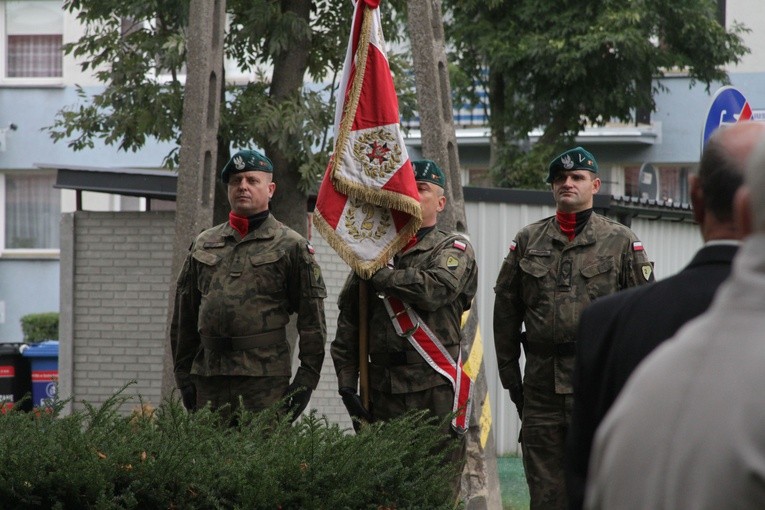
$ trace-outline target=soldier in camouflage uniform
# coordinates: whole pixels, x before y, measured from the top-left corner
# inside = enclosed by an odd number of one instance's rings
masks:
[[[579,146],[561,154],[550,162],[547,182],[551,183],[556,206],[556,215],[526,226],[517,234],[503,263],[495,286],[494,337],[500,377],[522,419],[522,448],[524,467],[530,491],[531,509],[566,509],[563,463],[564,442],[573,404],[571,380],[575,359],[574,337],[581,312],[594,299],[630,287],[653,281],[653,272],[642,245],[631,229],[593,212],[593,196],[600,188],[597,163],[592,154]],[[522,381],[520,366],[521,344],[526,357],[525,373]]]
[[[326,331],[323,302],[327,292],[311,246],[303,237],[279,222],[269,213],[268,204],[276,186],[272,180],[273,166],[268,158],[254,150],[243,150],[236,153],[222,170],[221,179],[227,186],[231,211],[228,222],[202,232],[193,243],[178,278],[174,313],[171,329],[171,341],[175,378],[185,406],[191,410],[208,404],[227,416],[238,407],[240,396],[245,409],[260,411],[286,397],[287,409],[295,419],[307,406],[313,389],[317,387],[325,351]],[[292,313],[297,313],[300,365],[291,384],[291,356],[285,328]]]
[[[331,354],[338,377],[339,392],[357,428],[360,420],[386,420],[403,415],[410,410],[429,410],[435,417],[444,418],[452,413],[454,394],[451,384],[422,358],[406,338],[397,334],[380,295],[385,294],[398,298],[412,307],[455,360],[458,354],[461,341],[461,318],[464,311],[470,308],[477,286],[477,270],[472,247],[462,235],[442,232],[436,228],[437,214],[444,209],[446,199],[444,195],[445,175],[433,161],[422,160],[413,162],[423,216],[423,223],[415,238],[394,257],[392,266],[378,270],[369,281],[369,369],[371,413],[362,407],[357,391],[359,372],[358,340],[359,336],[359,277],[352,273],[345,283],[338,300],[340,310],[336,337],[331,346]]]

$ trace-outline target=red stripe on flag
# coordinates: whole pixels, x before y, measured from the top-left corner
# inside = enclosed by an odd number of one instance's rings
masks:
[[[342,212],[345,206],[347,200],[347,196],[337,191],[332,184],[329,172],[326,172],[321,184],[316,203],[316,210],[320,211],[322,216],[332,229],[336,229],[339,222],[342,216]]]
[[[396,124],[400,123],[396,91],[390,75],[390,71],[387,60],[374,45],[370,45],[367,57],[367,70],[372,69],[376,72],[365,72],[357,112],[352,126],[352,130],[366,129],[383,125]],[[388,98],[381,102],[381,98]]]
[[[400,169],[392,175],[389,179],[381,188],[382,189],[388,191],[411,193],[410,187],[410,183],[414,181],[414,176],[413,167],[411,162],[408,158]],[[419,192],[416,191],[416,185],[413,191],[416,195],[416,198],[419,199]]]

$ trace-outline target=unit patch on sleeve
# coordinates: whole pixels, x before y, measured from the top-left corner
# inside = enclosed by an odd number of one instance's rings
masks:
[[[517,244],[515,240],[512,240],[509,247],[509,251],[515,251],[517,246]]]
[[[644,250],[642,242],[638,241],[632,243],[633,251],[642,251]]]
[[[447,260],[446,264],[448,268],[453,270],[459,266],[459,261],[456,257],[450,256],[449,256]]]

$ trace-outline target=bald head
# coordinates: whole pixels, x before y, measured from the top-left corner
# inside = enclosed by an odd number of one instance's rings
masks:
[[[691,182],[691,196],[696,220],[701,226],[703,236],[705,240],[732,238],[738,238],[733,216],[733,203],[736,192],[743,183],[747,163],[754,149],[765,134],[765,123],[755,122],[741,122],[715,131],[704,148],[697,178]]]

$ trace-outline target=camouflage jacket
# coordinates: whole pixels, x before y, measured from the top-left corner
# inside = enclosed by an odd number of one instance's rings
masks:
[[[171,342],[176,382],[179,388],[189,384],[191,374],[203,376],[233,375],[256,376],[291,376],[290,347],[286,341],[244,350],[209,349],[202,345],[200,336],[217,337],[241,337],[284,329],[292,313],[297,313],[300,366],[294,381],[312,388],[317,387],[325,351],[326,329],[323,302],[326,292],[320,269],[313,256],[313,250],[305,239],[269,215],[262,225],[242,238],[227,222],[200,233],[194,242],[178,277],[174,313],[171,328]]]
[[[635,234],[628,228],[603,216],[593,213],[582,231],[571,242],[562,232],[554,216],[526,226],[517,234],[503,263],[495,287],[494,336],[500,379],[516,403],[522,392],[519,358],[521,353],[521,324],[525,324],[524,350],[526,361],[523,385],[539,391],[566,394],[572,392],[571,381],[575,357],[573,341],[581,312],[593,299],[630,287],[653,281],[653,268]]]
[[[469,309],[477,288],[477,268],[472,247],[463,236],[449,234],[435,229],[426,235],[415,245],[394,258],[394,268],[382,268],[368,282],[370,376],[370,386],[380,391],[396,394],[415,392],[449,383],[424,362],[406,338],[397,335],[379,293],[394,296],[409,304],[455,358],[461,343],[461,318],[463,311]],[[359,368],[358,346],[359,320],[359,277],[352,273],[346,281],[338,300],[339,310],[337,333],[331,347],[331,354],[337,374],[339,387],[357,388]]]

